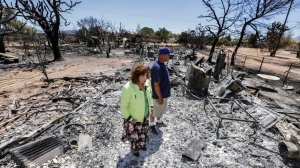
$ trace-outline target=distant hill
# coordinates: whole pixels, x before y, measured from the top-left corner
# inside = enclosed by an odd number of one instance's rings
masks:
[[[300,36],[297,36],[293,38],[295,41],[300,42]]]
[[[78,30],[62,30],[61,32],[67,35],[75,35],[77,31]],[[44,34],[44,31],[42,30],[37,30],[37,34]]]
[[[61,32],[67,35],[75,35],[77,31],[78,30],[65,30],[61,31]]]
[[[44,32],[45,31],[41,30],[36,29],[36,33],[39,34],[44,34]]]

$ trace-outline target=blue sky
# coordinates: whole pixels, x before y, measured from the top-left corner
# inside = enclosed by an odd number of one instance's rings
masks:
[[[156,30],[159,28],[164,27],[175,33],[179,33],[186,30],[195,28],[198,23],[206,24],[206,21],[196,17],[202,14],[205,14],[207,10],[203,6],[200,0],[190,0],[186,1],[180,0],[150,0],[152,1],[135,0],[82,0],[82,3],[75,7],[73,13],[64,15],[71,23],[68,27],[62,27],[62,29],[73,29],[77,27],[77,21],[83,18],[90,16],[98,18],[103,18],[111,21],[117,25],[121,22],[127,30],[134,31],[136,30],[138,23],[141,28],[147,26]],[[288,26],[293,28],[293,36],[300,36],[300,23],[296,27],[300,12],[299,9],[291,12],[291,14],[288,20]],[[274,20],[284,22],[284,16],[277,16],[272,20],[270,22]]]

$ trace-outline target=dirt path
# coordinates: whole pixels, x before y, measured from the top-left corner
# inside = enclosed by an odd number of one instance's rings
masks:
[[[132,61],[130,59],[110,58],[97,58],[89,56],[84,56],[64,55],[65,61],[60,62],[56,62],[49,65],[47,69],[48,75],[50,79],[57,78],[67,77],[90,76],[98,76],[102,73],[108,73],[113,71],[117,68],[127,65]],[[42,89],[41,88],[43,75],[38,71],[20,71],[19,69],[15,69],[11,71],[3,72],[0,76],[0,105],[5,104],[13,100],[28,97],[39,92],[45,92],[49,90],[48,88]]]

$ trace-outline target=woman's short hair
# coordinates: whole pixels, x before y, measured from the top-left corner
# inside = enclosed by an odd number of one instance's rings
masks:
[[[131,73],[131,79],[132,83],[137,84],[138,84],[139,80],[139,78],[140,76],[145,74],[146,72],[147,74],[147,78],[149,78],[149,68],[146,66],[142,64],[138,64],[138,65],[133,66]]]

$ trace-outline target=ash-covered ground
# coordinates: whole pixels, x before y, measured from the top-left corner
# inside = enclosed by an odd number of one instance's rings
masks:
[[[257,132],[255,132],[255,125],[251,123],[224,120],[220,129],[218,130],[219,118],[211,106],[207,105],[204,109],[205,101],[204,97],[199,99],[192,96],[186,91],[182,85],[177,85],[172,88],[172,95],[169,101],[168,111],[163,120],[167,123],[167,127],[163,127],[159,128],[159,135],[154,135],[150,133],[150,140],[147,146],[147,151],[140,151],[141,156],[137,158],[130,153],[129,144],[121,141],[122,125],[123,120],[119,110],[121,89],[128,80],[130,70],[130,66],[120,69],[111,76],[103,76],[97,80],[89,80],[89,82],[82,84],[86,89],[79,92],[73,91],[78,95],[84,99],[79,102],[90,101],[72,115],[67,117],[68,123],[78,123],[85,125],[87,130],[84,133],[92,137],[92,148],[87,148],[81,151],[74,148],[69,149],[66,153],[55,158],[45,163],[43,167],[147,167],[264,167],[300,167],[294,162],[289,162],[281,157],[278,148],[278,141],[283,140],[283,136],[274,128],[266,130],[259,126]],[[265,106],[267,102],[245,91],[241,91],[235,98],[246,100],[247,101],[239,101],[242,107],[248,111],[256,120],[261,121],[269,112],[257,105]],[[221,102],[213,100],[214,105],[219,111],[223,115],[230,118],[251,119],[239,106],[233,105],[233,101]],[[191,161],[181,156],[186,150],[188,144],[192,139],[203,140],[205,144],[198,161]],[[62,135],[60,131],[61,127],[56,126],[45,132],[43,136],[55,135],[68,142],[72,139],[78,139],[79,132],[72,131],[67,134]],[[18,135],[20,136],[32,131],[29,126],[18,126],[8,132],[4,133],[6,138],[1,139],[1,143]],[[18,167],[8,155],[0,161],[0,167]],[[209,91],[212,97],[217,95],[217,84],[211,82]],[[180,73],[186,73],[186,66],[181,62],[179,69],[181,69]],[[39,118],[34,118],[36,122],[42,120]],[[150,65],[149,60],[145,63]],[[33,123],[26,123],[29,125]]]

